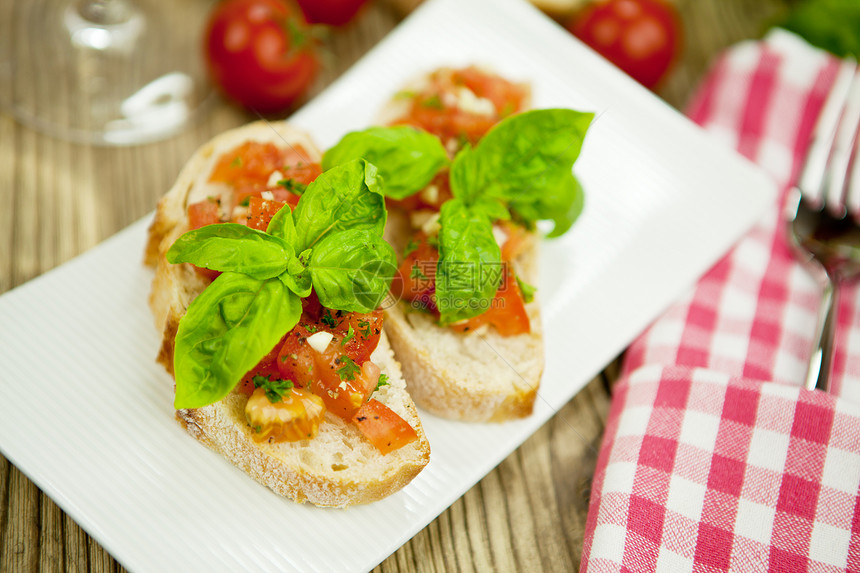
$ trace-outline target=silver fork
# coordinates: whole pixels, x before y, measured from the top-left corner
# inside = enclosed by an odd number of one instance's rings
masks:
[[[819,118],[803,168],[797,184],[788,195],[786,213],[789,242],[796,254],[823,283],[823,291],[805,388],[829,391],[840,286],[856,279],[860,274],[860,162],[858,158],[858,129],[860,125],[860,72],[855,61],[844,61]]]

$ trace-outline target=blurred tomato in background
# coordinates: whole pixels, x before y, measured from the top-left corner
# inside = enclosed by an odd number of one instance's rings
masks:
[[[319,60],[316,42],[301,11],[296,5],[284,0],[223,0],[213,6],[205,32],[205,53],[208,70],[213,81],[225,96],[249,110],[266,114],[285,111],[299,101],[313,83],[319,68]]]
[[[367,0],[297,0],[308,21],[313,24],[323,24],[335,26],[341,26],[349,22],[354,18],[361,7],[367,3]]]
[[[653,89],[666,75],[680,50],[682,33],[680,19],[676,7],[666,0],[598,0],[587,5],[569,20],[566,27],[577,37],[646,87]]]

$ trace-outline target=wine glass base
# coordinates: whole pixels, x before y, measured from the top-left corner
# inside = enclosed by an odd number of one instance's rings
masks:
[[[153,6],[145,0],[31,0],[24,3],[8,3],[1,15],[0,38],[0,105],[25,125],[52,136],[75,142],[103,145],[131,145],[157,141],[177,134],[204,109],[211,93],[203,68],[200,35],[208,4],[195,0]],[[161,12],[170,9],[169,19]]]

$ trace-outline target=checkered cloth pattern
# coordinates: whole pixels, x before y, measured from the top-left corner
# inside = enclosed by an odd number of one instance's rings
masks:
[[[783,191],[777,205],[681,299],[632,344],[626,353],[623,374],[615,389],[593,484],[580,572],[817,572],[860,571],[860,293],[855,287],[842,291],[832,394],[802,389],[821,292],[819,284],[794,260],[783,233],[781,208],[783,197],[797,177],[815,123],[840,63],[786,32],[774,32],[762,41],[739,44],[720,57],[687,111],[692,119],[768,171]]]

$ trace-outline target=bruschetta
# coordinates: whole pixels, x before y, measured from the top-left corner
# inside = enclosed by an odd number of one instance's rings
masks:
[[[383,312],[377,307],[387,292],[395,261],[393,250],[381,237],[387,216],[377,170],[363,159],[322,174],[319,151],[308,135],[284,123],[259,122],[219,135],[196,152],[160,203],[150,228],[145,260],[156,269],[149,302],[163,340],[158,360],[175,379],[175,416],[190,434],[278,494],[300,502],[339,507],[376,501],[398,490],[415,477],[429,462],[429,444],[383,329]]]
[[[572,171],[594,114],[565,109],[527,110],[530,98],[528,87],[474,66],[461,69],[442,68],[406,85],[380,114],[383,125],[348,134],[322,157],[324,170],[361,157],[376,164],[385,180],[390,213],[386,236],[399,252],[399,269],[392,286],[393,299],[400,301],[386,307],[386,331],[409,384],[410,393],[420,408],[444,417],[468,421],[503,421],[531,414],[545,363],[537,288],[539,238],[536,225],[539,220],[553,221],[550,238],[566,233],[583,208],[584,193]]]

